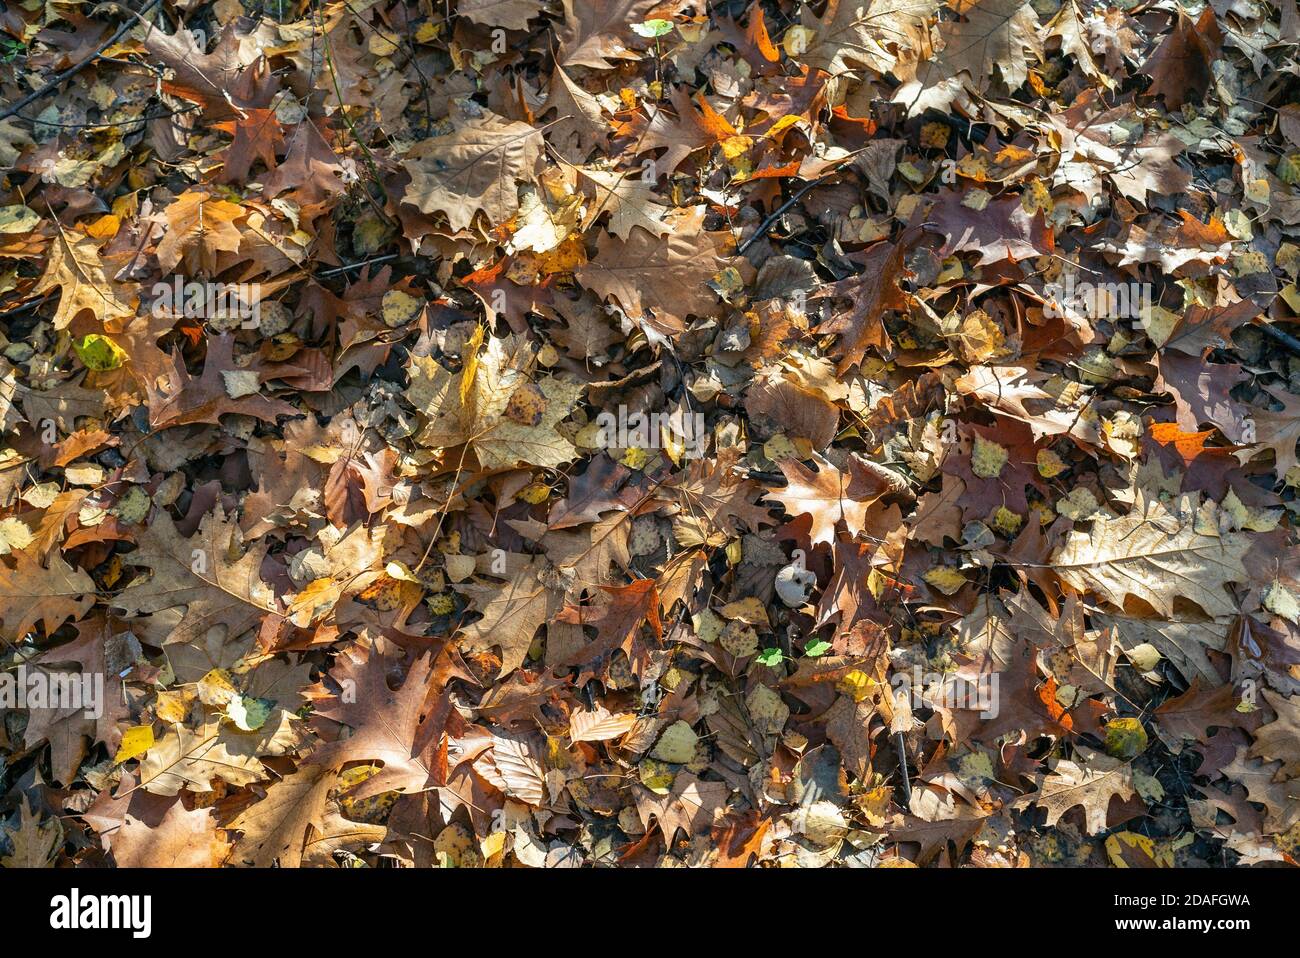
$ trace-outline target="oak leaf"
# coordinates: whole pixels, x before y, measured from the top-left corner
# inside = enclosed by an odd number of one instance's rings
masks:
[[[294,773],[267,787],[266,797],[248,808],[230,822],[229,828],[242,832],[232,851],[232,861],[259,867],[299,867],[309,827],[321,830],[328,792],[338,779],[326,768],[319,765],[305,765]]]
[[[464,627],[460,646],[468,651],[483,651],[494,646],[500,647],[502,655],[501,676],[505,675],[523,664],[538,628],[553,618],[560,610],[563,604],[561,595],[543,585],[537,577],[542,567],[534,563],[519,572],[509,581],[501,585],[491,585],[475,582],[455,586],[456,590],[475,600],[475,609],[481,613],[481,619]]]
[[[705,207],[694,207],[679,211],[665,220],[672,231],[665,241],[646,231],[630,231],[627,241],[602,234],[598,240],[598,256],[575,271],[576,280],[603,299],[615,299],[629,315],[638,319],[649,310],[681,323],[688,315],[713,316],[720,312],[720,302],[715,293],[706,285],[723,266],[723,255],[730,241],[727,233],[710,233],[703,230]]]
[[[57,550],[49,556],[48,567],[43,567],[39,559],[23,551],[15,551],[11,554],[15,561],[12,568],[0,561],[0,593],[6,598],[0,609],[0,622],[8,635],[22,637],[42,625],[47,635],[53,633],[66,619],[81,617],[93,604],[97,590],[94,582],[86,572],[67,563]]]
[[[241,553],[238,525],[218,506],[214,512],[203,517],[197,534],[189,540],[181,536],[169,514],[160,510],[140,538],[138,549],[126,557],[126,563],[149,570],[149,577],[134,582],[113,600],[115,605],[133,614],[146,614],[154,617],[145,626],[159,643],[196,643],[215,627],[233,639],[253,627],[267,614],[276,610],[275,594],[261,578],[260,568],[267,546],[263,544]]]
[[[242,733],[218,718],[209,717],[195,730],[179,724],[171,726],[154,744],[140,762],[140,787],[155,794],[173,796],[185,789],[196,793],[213,791],[212,780],[219,780],[237,788],[266,778],[270,775],[258,756],[287,754],[298,745],[298,736],[287,713],[281,712],[282,724],[253,733]]]
[[[1053,827],[1065,813],[1076,807],[1083,806],[1086,834],[1096,834],[1107,828],[1109,806],[1115,797],[1126,802],[1135,795],[1131,762],[1123,762],[1081,747],[1078,754],[1084,763],[1063,759],[1056,760],[1050,772],[1037,778],[1038,790],[1014,802],[1016,808],[1036,806],[1046,811],[1046,824]]]
[[[157,369],[141,369],[148,396],[150,425],[157,429],[196,423],[219,424],[221,415],[236,413],[252,416],[272,423],[278,415],[296,415],[298,410],[288,403],[256,394],[235,397],[231,395],[226,375],[234,370],[233,356],[234,338],[228,334],[208,338],[208,349],[201,375],[195,378],[186,369],[179,353],[172,355],[168,363]]]
[[[656,0],[563,0],[564,25],[557,33],[559,42],[558,61],[565,67],[584,66],[599,70],[612,69],[617,65],[609,60],[635,59],[641,54],[629,49],[623,42],[624,32],[630,24],[642,21],[655,4]]]
[[[483,212],[491,225],[503,224],[519,209],[518,183],[532,180],[543,149],[542,133],[528,124],[507,120],[493,113],[474,119],[454,119],[452,133],[422,141],[410,151],[404,165],[412,177],[403,200],[426,213],[443,212],[453,230],[468,229],[476,213]]]
[[[1233,615],[1239,607],[1226,590],[1228,583],[1248,581],[1249,576],[1242,562],[1251,544],[1243,533],[1226,533],[1218,537],[1196,531],[1191,512],[1174,514],[1157,500],[1149,500],[1139,489],[1132,509],[1125,516],[1103,515],[1093,520],[1089,532],[1071,532],[1050,560],[1052,567],[1073,589],[1096,592],[1121,609],[1129,595],[1144,599],[1161,616],[1172,618],[1175,596],[1194,602],[1210,616]]]
[[[1255,742],[1250,751],[1251,757],[1260,757],[1268,761],[1281,760],[1283,764],[1279,773],[1287,778],[1300,778],[1300,695],[1294,695],[1288,698],[1263,688],[1262,693],[1266,701],[1276,714],[1276,719],[1258,729],[1255,734]]]
[[[352,732],[318,746],[309,753],[305,762],[338,770],[350,762],[381,763],[383,768],[349,793],[353,799],[363,799],[386,791],[417,792],[438,784],[434,758],[442,731],[431,717],[430,703],[443,692],[436,680],[433,656],[426,655],[414,660],[396,689],[390,688],[389,675],[398,662],[379,653],[374,647],[358,644],[338,655],[329,676],[340,689],[336,694],[323,685],[314,687],[311,694],[315,704],[313,723],[320,730],[346,725]]]
[[[94,240],[85,236],[73,236],[61,230],[51,245],[46,270],[33,290],[37,295],[58,288],[62,292],[53,321],[55,329],[65,329],[83,311],[93,312],[97,321],[106,323],[124,320],[134,315],[135,309],[123,287],[108,278],[98,246]]]

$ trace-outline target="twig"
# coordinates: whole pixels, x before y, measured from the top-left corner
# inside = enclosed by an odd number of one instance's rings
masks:
[[[1285,332],[1270,324],[1262,323],[1255,325],[1261,332],[1300,356],[1300,339]]]
[[[41,305],[53,297],[54,293],[49,293],[37,299],[16,307],[0,312],[0,321],[24,313]]]
[[[54,91],[63,83],[93,62],[107,49],[121,40],[137,23],[133,20],[129,20],[124,23],[86,59],[61,72],[43,86],[0,112],[0,122],[17,113],[25,107]],[[142,17],[159,4],[160,0],[147,0],[145,5],[137,14]]]
[[[907,763],[907,754],[905,737],[903,732],[897,732],[895,738],[895,743],[898,754],[899,769],[901,774],[902,787],[905,805],[910,806],[911,791]]]
[[[658,370],[662,365],[662,357],[648,366],[642,367],[619,379],[588,383],[588,389],[613,389],[622,387],[637,379],[644,377]]]
[[[323,278],[333,276],[372,264],[384,262],[399,258],[400,254],[389,254],[377,257],[314,273],[315,278]]]
[[[777,219],[792,207],[807,193],[827,180],[831,174],[827,174],[807,184],[798,191],[766,218],[754,234],[737,249],[737,255],[743,255],[750,246],[766,235]]]

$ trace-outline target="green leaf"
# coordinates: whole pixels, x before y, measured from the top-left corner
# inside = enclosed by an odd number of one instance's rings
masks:
[[[783,654],[779,648],[769,648],[764,650],[755,658],[759,663],[773,668],[778,667],[783,659]]]
[[[79,343],[74,342],[73,346],[78,357],[87,368],[97,371],[106,371],[121,367],[128,358],[126,352],[111,339],[99,334],[88,334]]]
[[[641,23],[632,24],[632,30],[637,34],[645,38],[655,38],[665,35],[673,30],[674,24],[670,21],[662,19],[652,19]]]
[[[805,647],[804,652],[807,657],[818,657],[824,654],[832,648],[831,643],[824,640],[816,640]]]

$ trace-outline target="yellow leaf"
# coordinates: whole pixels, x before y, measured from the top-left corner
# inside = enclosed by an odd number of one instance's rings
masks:
[[[1119,868],[1126,868],[1130,867],[1124,859],[1122,852],[1125,846],[1131,849],[1138,849],[1152,860],[1156,861],[1156,851],[1154,842],[1146,836],[1131,832],[1120,832],[1107,837],[1105,844],[1107,855],[1113,866]]]
[[[0,233],[9,234],[26,233],[36,228],[40,222],[40,216],[33,210],[23,205],[0,206]]]
[[[144,754],[154,745],[154,733],[151,725],[143,725],[127,729],[123,734],[119,748],[114,758],[114,762],[119,764]]]
[[[392,329],[412,322],[418,316],[424,305],[424,301],[401,290],[392,289],[385,293],[381,302],[382,319]]]
[[[987,479],[997,478],[1008,461],[1009,454],[1006,448],[976,434],[971,459],[971,465],[972,471],[976,476]]]
[[[944,595],[953,595],[967,583],[967,579],[957,570],[950,567],[935,567],[926,572],[923,577],[925,581]]]
[[[1115,719],[1107,723],[1105,730],[1105,751],[1113,757],[1127,760],[1135,757],[1147,748],[1148,740],[1147,734],[1139,719],[1128,717]]]
[[[837,686],[839,691],[851,697],[855,702],[859,702],[870,696],[877,684],[869,675],[857,669],[851,671],[841,679]]]

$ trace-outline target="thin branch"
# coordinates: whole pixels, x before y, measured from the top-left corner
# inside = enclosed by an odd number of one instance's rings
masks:
[[[0,112],[0,122],[14,115],[27,106],[56,90],[66,81],[99,58],[104,51],[118,42],[137,24],[135,20],[127,20],[87,58],[58,74],[43,86]],[[161,0],[148,0],[137,16],[142,17],[150,12]]]

